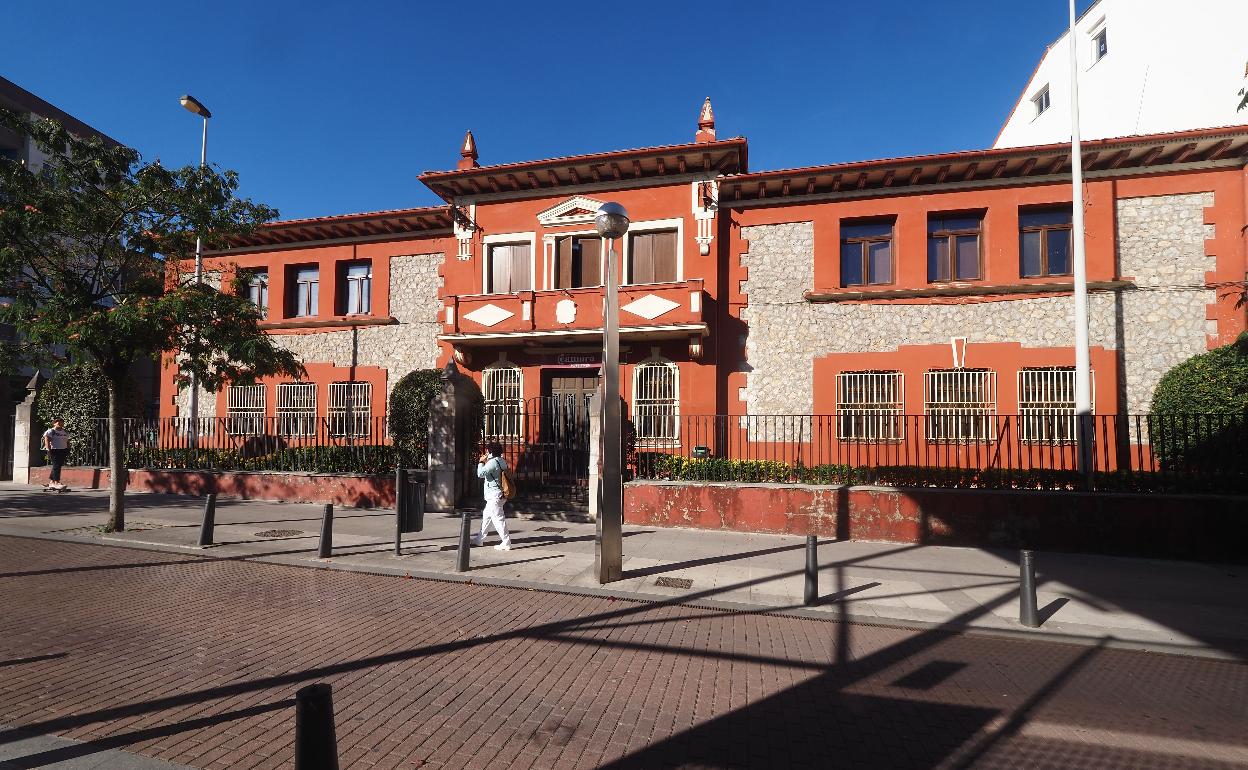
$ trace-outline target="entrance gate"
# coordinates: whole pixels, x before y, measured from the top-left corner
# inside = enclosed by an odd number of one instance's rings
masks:
[[[589,451],[589,402],[594,390],[585,383],[560,383],[561,379],[582,380],[591,378],[557,378],[552,382],[551,395],[520,402],[484,405],[481,426],[482,442],[499,442],[517,483],[517,500],[522,510],[539,510],[586,511],[588,507]]]

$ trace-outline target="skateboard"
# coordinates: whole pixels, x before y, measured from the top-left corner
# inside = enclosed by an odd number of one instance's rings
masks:
[[[46,492],[50,492],[63,493],[69,491],[69,487],[64,485],[57,487],[55,487],[49,484],[44,486],[43,489]]]

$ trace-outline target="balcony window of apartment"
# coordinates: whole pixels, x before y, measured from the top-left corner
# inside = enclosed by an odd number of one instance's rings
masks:
[[[532,289],[531,273],[532,251],[529,243],[518,243],[516,244],[498,244],[489,246],[487,260],[485,293],[514,293]]]
[[[371,412],[371,384],[367,382],[336,382],[330,384],[328,416],[330,435],[336,437],[362,437],[370,435]]]
[[[305,317],[317,315],[319,302],[319,270],[315,267],[301,267],[293,270],[294,284],[291,294],[291,315],[295,317]]]
[[[628,241],[629,251],[627,259],[625,282],[629,284],[642,284],[678,281],[677,248],[677,232],[673,230],[660,231],[631,234]]]
[[[264,425],[266,402],[266,394],[264,385],[230,385],[227,390],[227,428],[230,433],[236,435],[259,435],[264,433]]]
[[[937,215],[929,217],[928,264],[928,282],[940,282],[974,280],[982,278],[981,251],[981,240],[983,220],[982,214],[960,214],[956,215]]]
[[[1019,431],[1021,440],[1031,443],[1068,443],[1076,441],[1075,394],[1075,367],[1029,367],[1020,371],[1018,381]]]
[[[634,369],[633,384],[633,407],[637,444],[641,446],[662,446],[671,444],[679,439],[679,373],[676,364],[669,360],[656,357],[638,364]]]
[[[343,306],[344,314],[353,315],[367,314],[371,312],[371,291],[372,273],[371,262],[362,262],[347,264],[344,271],[344,283]]]
[[[1107,42],[1107,29],[1103,27],[1092,36],[1093,60],[1093,64],[1106,56],[1108,51]]]
[[[518,439],[521,435],[523,417],[522,372],[516,365],[502,363],[487,368],[483,371],[482,390],[484,399],[483,412],[484,421],[483,432],[485,438],[500,439]]]
[[[267,318],[269,303],[269,288],[268,273],[264,271],[252,271],[248,278],[248,295],[251,303],[258,308],[261,318]]]
[[[945,442],[970,442],[990,440],[994,434],[996,409],[996,372],[985,369],[951,369],[925,371],[924,392],[924,409],[927,440]]]
[[[837,378],[837,402],[836,406],[838,439],[852,441],[893,441],[903,438],[903,375],[897,371],[855,371],[838,373]]]
[[[276,414],[279,434],[286,436],[312,436],[316,434],[316,385],[312,383],[279,383],[277,387],[277,395]]]
[[[1020,274],[1024,277],[1042,277],[1071,274],[1072,232],[1071,227],[1072,215],[1070,207],[1059,209],[1049,209],[1020,212]]]
[[[841,223],[841,283],[843,287],[892,283],[892,254],[893,222]]]
[[[1045,85],[1032,99],[1035,109],[1035,115],[1038,116],[1048,110],[1051,105],[1049,86]]]
[[[557,243],[554,273],[554,288],[571,288],[597,286],[602,283],[601,262],[601,238],[595,236],[570,236],[559,239]]]

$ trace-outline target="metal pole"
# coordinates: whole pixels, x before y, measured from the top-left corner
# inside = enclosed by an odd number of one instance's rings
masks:
[[[296,725],[294,770],[339,770],[339,765],[331,687],[328,683],[316,683],[302,688],[296,692]]]
[[[1091,421],[1091,390],[1085,235],[1083,178],[1079,116],[1078,67],[1075,0],[1068,0],[1070,27],[1068,36],[1070,65],[1072,210],[1073,262],[1073,291],[1075,326],[1075,406],[1077,429],[1078,467],[1086,486],[1090,488],[1093,468],[1093,433]]]
[[[325,504],[324,507],[318,557],[323,559],[332,557],[333,521],[333,504]]]
[[[395,497],[396,519],[395,548],[395,556],[403,554],[401,545],[405,524],[406,470],[398,466],[395,473]]]
[[[1040,626],[1037,608],[1037,600],[1033,554],[1031,550],[1023,549],[1020,553],[1020,608],[1019,623],[1027,627],[1035,628]]]
[[[605,287],[603,359],[604,395],[603,403],[601,467],[597,529],[596,569],[599,583],[604,584],[620,580],[622,576],[622,465],[621,450],[622,420],[620,394],[617,257],[615,250],[615,239],[609,240]]]
[[[462,511],[461,522],[461,527],[456,566],[456,572],[465,572],[469,570],[470,552],[471,524],[472,522],[471,511]]]
[[[206,497],[203,519],[198,544],[200,547],[212,545],[213,541],[215,521],[216,493],[209,493]]]
[[[803,601],[806,606],[811,606],[817,603],[818,597],[818,589],[817,536],[809,534],[806,539],[806,547],[805,551],[806,557]]]
[[[198,395],[199,388],[196,375],[193,370],[190,374],[190,390],[189,409],[191,420],[190,436],[189,436],[191,448],[197,447],[198,437],[199,400]],[[203,270],[203,252],[202,235],[197,231],[196,247],[194,267],[194,283],[198,285],[202,284]],[[208,123],[208,118],[204,116],[201,149],[201,169],[206,166],[206,150]]]

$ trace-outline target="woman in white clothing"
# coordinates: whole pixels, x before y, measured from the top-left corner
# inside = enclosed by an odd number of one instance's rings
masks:
[[[503,447],[498,442],[492,442],[486,445],[487,453],[480,456],[477,472],[478,477],[483,480],[483,488],[485,503],[480,533],[473,538],[473,545],[482,546],[491,523],[501,538],[501,543],[495,546],[496,550],[505,551],[511,549],[511,542],[506,523],[505,512],[505,499],[502,487],[502,476],[507,467],[503,454]]]

